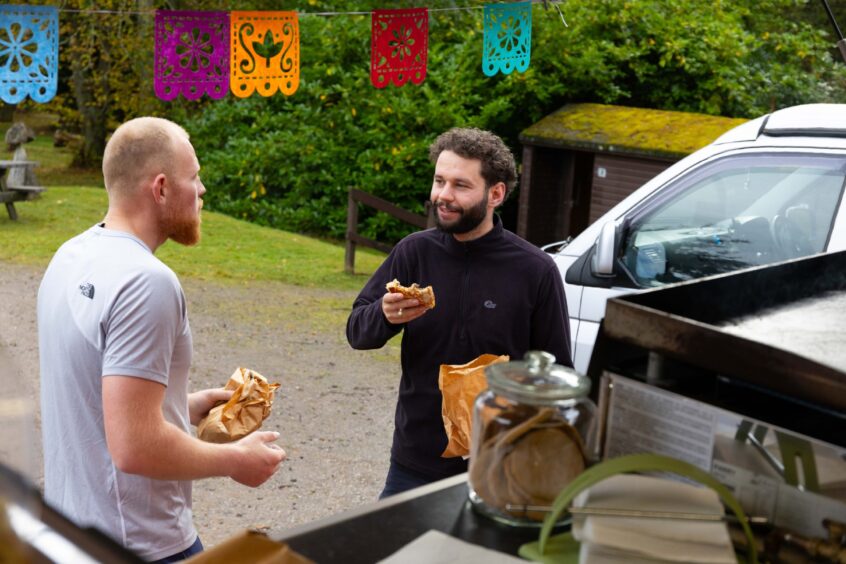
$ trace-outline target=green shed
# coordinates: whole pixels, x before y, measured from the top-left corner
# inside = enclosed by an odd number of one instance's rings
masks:
[[[520,197],[517,218],[517,234],[535,244],[542,245],[576,235],[633,191],[680,159],[712,142],[723,133],[747,120],[690,113],[585,103],[567,105],[521,132],[520,137],[523,149]]]

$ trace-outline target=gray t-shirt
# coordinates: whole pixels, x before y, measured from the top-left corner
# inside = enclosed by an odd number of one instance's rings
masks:
[[[57,251],[46,271],[38,292],[38,322],[41,380],[41,404],[46,501],[79,525],[96,527],[144,558],[152,561],[187,549],[197,539],[191,512],[191,481],[156,480],[121,472],[112,461],[106,444],[102,404],[102,378],[117,375],[144,378],[167,386],[162,410],[166,420],[188,433],[190,428],[187,400],[188,375],[192,354],[192,341],[184,295],[176,275],[154,255],[142,241],[130,234],[95,226],[67,242]]]

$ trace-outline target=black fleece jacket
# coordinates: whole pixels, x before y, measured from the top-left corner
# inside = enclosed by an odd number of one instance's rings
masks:
[[[447,443],[441,412],[441,394],[437,385],[440,364],[464,364],[485,353],[510,356],[512,360],[520,360],[528,350],[544,350],[555,355],[557,364],[571,366],[569,322],[564,290],[558,269],[549,255],[502,227],[501,221],[495,216],[495,227],[483,237],[463,244],[437,228],[411,234],[397,244],[357,297],[347,323],[347,339],[354,349],[377,349],[402,330],[401,363],[402,370],[391,454],[393,461],[436,480],[466,471],[466,462],[460,458],[440,457]],[[395,278],[403,285],[433,286],[437,306],[413,322],[393,326],[384,317],[380,306],[386,284]]]

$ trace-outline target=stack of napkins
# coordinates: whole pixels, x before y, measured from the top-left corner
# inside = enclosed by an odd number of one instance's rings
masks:
[[[572,534],[581,544],[580,563],[627,564],[674,562],[723,563],[729,564],[737,562],[726,525],[723,521],[697,521],[663,518],[592,516],[574,516]],[[711,489],[653,477],[627,474],[614,476],[600,482],[578,496],[572,504],[577,507],[606,508],[659,512],[697,513],[723,516],[724,510],[717,494]]]

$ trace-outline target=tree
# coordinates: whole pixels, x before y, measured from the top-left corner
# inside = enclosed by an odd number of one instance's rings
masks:
[[[52,104],[59,112],[62,126],[77,129],[82,133],[83,140],[73,161],[73,165],[79,167],[95,167],[99,165],[109,130],[126,117],[135,117],[143,107],[150,113],[151,107],[162,107],[152,102],[152,87],[141,83],[142,69],[152,65],[151,39],[147,26],[139,24],[152,17],[148,2],[129,0],[66,0],[60,21],[60,67],[68,82]],[[137,10],[140,5],[145,11]]]

